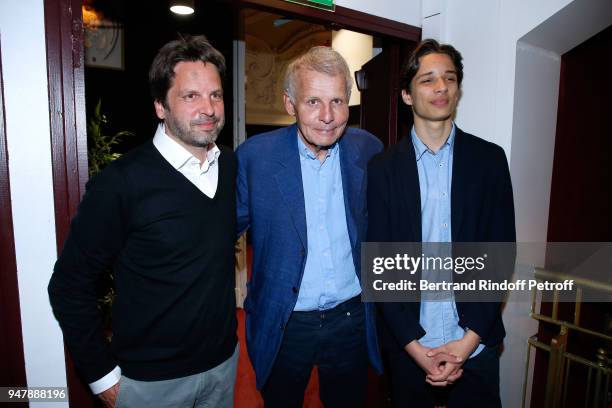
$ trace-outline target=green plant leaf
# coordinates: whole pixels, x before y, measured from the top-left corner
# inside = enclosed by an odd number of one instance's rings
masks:
[[[90,119],[87,126],[88,136],[88,146],[89,176],[92,177],[100,171],[112,161],[120,157],[121,154],[113,151],[112,147],[122,142],[124,138],[131,137],[135,134],[131,131],[123,130],[115,133],[114,135],[106,134],[110,126],[107,117],[103,114],[102,107],[102,101],[99,99],[94,109],[93,115]]]

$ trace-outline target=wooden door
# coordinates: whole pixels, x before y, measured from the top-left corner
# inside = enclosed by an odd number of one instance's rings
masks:
[[[384,143],[385,147],[394,145],[412,127],[412,114],[401,99],[400,78],[401,67],[403,60],[415,46],[414,42],[406,43],[402,45],[390,41],[384,48],[382,52],[363,65],[361,70],[355,73],[357,85],[361,92],[361,128],[366,130],[377,136]]]

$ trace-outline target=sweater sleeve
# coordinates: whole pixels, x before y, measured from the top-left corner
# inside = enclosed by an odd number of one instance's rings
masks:
[[[95,382],[113,370],[116,365],[104,337],[101,315],[97,307],[98,287],[101,277],[111,272],[114,263],[124,244],[127,234],[127,188],[116,166],[111,165],[88,183],[86,192],[71,225],[71,230],[55,266],[48,288],[52,308],[63,332],[64,338],[78,371],[88,383]]]

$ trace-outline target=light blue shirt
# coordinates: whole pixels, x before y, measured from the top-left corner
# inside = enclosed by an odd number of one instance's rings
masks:
[[[354,266],[346,218],[340,161],[339,147],[338,142],[327,151],[327,156],[323,162],[319,161],[314,154],[297,135],[304,195],[308,248],[305,268],[294,310],[299,311],[326,310],[360,294],[361,290]]]
[[[452,242],[451,227],[451,193],[453,154],[453,147],[455,136],[455,127],[454,122],[450,134],[445,144],[435,153],[426,146],[418,137],[413,126],[411,133],[412,141],[415,151],[418,172],[421,202],[422,238],[423,243],[432,242]],[[423,346],[432,348],[440,346],[451,341],[461,339],[464,335],[464,329],[459,326],[459,320],[455,301],[426,301],[430,294],[423,292],[420,313],[420,323],[427,334],[418,340]],[[431,276],[440,272],[423,270],[422,279],[427,279],[432,281],[439,280],[438,276]],[[469,358],[476,356],[485,346],[480,344]],[[451,254],[439,254],[428,254],[446,256]],[[452,292],[446,295],[452,298]]]

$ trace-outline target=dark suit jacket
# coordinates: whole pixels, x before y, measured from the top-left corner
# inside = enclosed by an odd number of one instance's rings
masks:
[[[454,143],[451,193],[451,233],[453,242],[514,242],[516,238],[512,186],[505,153],[501,147],[466,133],[457,128]],[[395,146],[373,158],[368,165],[368,201],[369,217],[368,242],[420,242],[422,238],[421,225],[421,205],[418,172],[414,148],[409,134]],[[500,343],[505,335],[500,309],[500,303],[458,303],[459,326],[471,329],[479,335],[484,345],[495,345]],[[379,303],[383,321],[383,329],[395,339],[395,346],[403,347],[411,341],[423,337],[425,332],[419,323],[420,302],[406,303]]]
[[[294,125],[250,138],[237,149],[239,167],[237,189],[238,228],[240,233],[250,226],[253,249],[253,267],[245,305],[247,314],[246,333],[249,354],[256,373],[257,387],[261,388],[268,377],[282,340],[284,328],[295,306],[307,256],[307,234],[304,195],[297,139],[297,127]],[[366,166],[371,157],[382,150],[382,143],[371,134],[359,129],[347,128],[339,142],[342,179],[346,216],[346,220],[337,220],[347,224],[355,269],[360,279],[360,245],[365,236],[367,225],[366,196]],[[373,304],[366,304],[366,333],[370,360],[374,368],[381,371],[382,365],[378,350]]]

